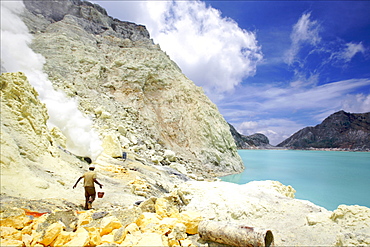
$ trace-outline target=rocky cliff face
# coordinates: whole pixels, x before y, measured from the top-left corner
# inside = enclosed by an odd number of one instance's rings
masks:
[[[261,149],[268,148],[272,148],[273,146],[269,144],[269,139],[264,135],[260,133],[258,133],[248,136],[242,135],[230,124],[229,124],[231,132],[238,149],[254,149],[263,148]]]
[[[212,176],[217,173],[227,173],[238,170],[241,163],[227,125],[214,106],[194,84],[184,77],[174,63],[149,40],[145,29],[134,24],[122,23],[106,16],[105,11],[95,5],[78,1],[26,1],[29,11],[24,13],[24,19],[35,36],[32,47],[46,57],[45,69],[56,87],[79,101],[80,109],[93,118],[95,125],[103,140],[104,151],[95,161],[98,180],[104,185],[105,197],[94,201],[93,210],[83,212],[84,196],[81,182],[76,189],[72,189],[73,184],[87,169],[87,163],[65,150],[68,142],[60,129],[47,127],[48,111],[39,98],[39,94],[28,81],[24,73],[3,73],[0,77],[1,129],[0,224],[1,231],[0,242],[2,246],[74,246],[135,245],[146,246],[154,243],[159,246],[195,246],[209,244],[199,240],[196,228],[201,218],[214,221],[225,220],[255,227],[267,227],[274,232],[276,245],[286,246],[301,245],[369,245],[369,208],[355,206],[341,206],[333,213],[307,202],[294,199],[294,189],[276,182],[265,181],[239,185],[222,182],[213,183],[199,175]],[[127,159],[113,158],[123,151],[127,152]],[[133,28],[120,29],[126,25]],[[116,23],[113,28],[109,23]]]
[[[66,198],[69,193],[63,186],[67,183],[73,183],[72,174],[79,174],[79,164],[78,159],[68,155],[60,150],[57,146],[65,146],[66,140],[59,130],[55,129],[48,130],[46,123],[48,118],[47,110],[44,104],[39,101],[38,94],[35,90],[28,82],[26,76],[20,72],[18,73],[6,73],[1,75],[0,93],[1,97],[1,192],[8,195],[40,198],[59,195]],[[56,172],[58,167],[64,167],[58,171],[60,172]]]
[[[207,174],[211,173],[211,176],[229,174],[242,171],[243,166],[227,124],[216,107],[205,95],[201,89],[183,75],[178,67],[157,45],[153,44],[145,27],[111,18],[107,15],[106,11],[97,5],[77,0],[71,1],[24,1],[26,8],[23,19],[34,37],[31,47],[34,51],[43,55],[46,59],[44,69],[55,87],[66,92],[68,96],[78,99],[80,109],[92,118],[98,131],[103,139],[108,136],[127,150],[135,151],[151,162],[161,165],[171,165],[167,158],[163,160],[164,150],[171,150],[176,154],[172,161],[179,163],[189,171]]]
[[[47,121],[49,117],[45,105],[40,102],[38,93],[29,83],[24,73],[3,73],[0,77],[1,119],[0,124],[1,156],[0,163],[1,169],[0,184],[1,193],[0,202],[8,196],[24,199],[51,199],[73,203],[80,203],[84,195],[78,190],[73,190],[72,187],[76,180],[80,176],[87,170],[88,164],[78,157],[65,150],[67,139],[57,127],[48,128]],[[99,181],[104,184],[104,190],[107,195],[100,207],[116,205],[125,206],[131,205],[136,201],[155,196],[159,196],[168,191],[175,185],[190,179],[177,170],[181,170],[190,177],[197,178],[198,174],[188,173],[180,163],[171,162],[177,156],[171,156],[168,150],[163,158],[170,162],[171,167],[155,165],[133,151],[127,150],[127,157],[125,161],[112,157],[115,142],[111,140],[111,136],[107,136],[104,142],[105,150],[94,163],[96,164]]]
[[[316,148],[344,149],[361,151],[370,150],[370,112],[358,114],[340,111],[331,115],[320,124],[313,127],[307,127],[297,132],[277,146],[281,147],[285,147],[297,149]]]

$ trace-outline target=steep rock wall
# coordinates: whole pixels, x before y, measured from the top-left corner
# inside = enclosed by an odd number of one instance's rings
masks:
[[[60,150],[57,146],[65,146],[66,139],[57,128],[49,130],[46,124],[48,117],[47,110],[44,104],[39,101],[38,94],[35,90],[29,83],[25,75],[21,73],[3,73],[0,78],[1,80],[0,88],[1,102],[1,157],[0,161],[1,169],[1,193],[29,198],[62,197],[67,197],[71,194],[66,189],[65,184],[71,184],[75,178],[71,178],[81,166],[81,162],[76,158],[68,155]]]
[[[27,10],[24,14],[23,19],[34,36],[32,49],[46,58],[45,71],[56,87],[66,92],[69,96],[78,98],[81,110],[92,117],[103,139],[106,134],[113,134],[120,140],[122,145],[164,165],[168,165],[168,161],[154,159],[158,155],[162,155],[161,150],[170,149],[176,153],[176,160],[186,166],[190,170],[207,175],[223,175],[243,171],[243,166],[227,124],[215,105],[205,96],[204,92],[185,76],[174,62],[150,40],[145,27],[113,19],[99,6],[79,1],[52,1],[45,5],[37,1],[24,1]]]
[[[46,106],[39,99],[39,95],[23,72],[17,73],[2,73],[0,77],[0,94],[1,104],[0,125],[1,129],[0,134],[1,145],[0,154],[0,188],[1,192],[0,201],[13,197],[19,197],[19,199],[40,199],[57,200],[62,203],[78,203],[83,203],[84,198],[81,184],[77,190],[71,188],[79,176],[86,172],[89,164],[78,157],[66,151],[66,138],[57,127],[48,128],[47,121],[49,117]],[[127,161],[111,158],[105,150],[94,163],[97,168],[98,179],[104,186],[105,198],[97,205],[110,207],[114,205],[127,206],[131,205],[136,201],[155,196],[159,196],[168,191],[177,184],[189,179],[185,176],[179,174],[176,170],[166,167],[145,165],[145,159],[131,152],[127,153]],[[112,141],[104,141],[108,145],[112,150]]]

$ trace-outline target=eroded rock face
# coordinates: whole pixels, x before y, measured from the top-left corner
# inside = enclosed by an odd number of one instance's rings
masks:
[[[64,150],[66,140],[60,130],[55,127],[50,130],[47,125],[48,114],[45,105],[38,99],[38,94],[30,84],[24,74],[20,73],[4,73],[0,75],[1,114],[0,124],[1,128],[1,157],[0,161],[1,169],[1,199],[5,196],[15,196],[30,199],[55,198],[62,198],[74,203],[79,203],[84,200],[83,188],[80,184],[76,190],[72,189],[73,184],[88,168],[88,163]],[[134,202],[150,196],[159,196],[168,191],[177,184],[187,180],[185,176],[176,176],[174,171],[165,169],[159,170],[152,166],[143,158],[132,152],[128,152],[127,160],[111,158],[120,153],[117,137],[106,135],[107,139],[104,143],[107,147],[106,153],[102,153],[95,162],[99,179],[106,187],[107,195],[103,202],[112,205],[130,205]],[[135,184],[132,192],[130,188],[131,184]]]
[[[43,5],[38,1],[24,1],[27,9],[22,18],[34,35],[32,49],[46,58],[44,69],[55,86],[64,91],[70,96],[79,99],[80,109],[92,117],[103,139],[105,135],[115,133],[122,144],[147,157],[162,155],[165,148],[176,152],[178,162],[182,162],[189,170],[207,174],[212,171],[211,176],[229,174],[242,171],[244,167],[238,154],[227,124],[215,105],[206,97],[203,91],[183,75],[177,65],[156,45],[150,39],[145,27],[117,20],[107,16],[104,10],[96,5],[78,1],[53,1]]]
[[[22,73],[9,73],[1,75],[1,132],[2,136],[1,141],[1,146],[2,152],[1,157],[1,161],[4,165],[9,164],[11,160],[16,163],[20,163],[19,158],[19,154],[24,154],[28,159],[37,160],[39,152],[43,153],[49,148],[51,139],[50,133],[47,128],[46,123],[48,117],[46,107],[40,103],[37,92],[28,82],[26,76]],[[25,135],[19,135],[18,132],[23,132]]]
[[[364,113],[350,113],[342,111],[339,111],[326,118],[322,123],[317,125],[314,127],[307,127],[297,132],[287,139],[278,145],[278,147],[285,147],[297,149],[318,148],[357,150],[362,151],[370,150],[370,112]]]
[[[57,133],[61,133],[57,129],[49,130],[46,124],[48,117],[47,111],[45,105],[40,102],[38,98],[38,94],[29,83],[25,75],[21,73],[3,73],[0,78],[1,80],[1,149],[1,191],[5,194],[29,197],[42,198],[44,192],[56,195],[62,191],[60,195],[67,195],[63,191],[63,185],[57,181],[69,182],[68,175],[66,179],[62,174],[75,171],[78,160],[63,154],[58,147],[65,145],[65,140]],[[65,166],[63,171],[59,170],[59,166]],[[48,188],[52,193],[46,191]]]
[[[273,146],[269,144],[269,140],[264,134],[258,133],[257,133],[247,136],[240,134],[235,128],[235,127],[230,124],[229,123],[230,130],[236,144],[237,148],[242,149],[260,149],[258,148],[264,149],[273,148]]]

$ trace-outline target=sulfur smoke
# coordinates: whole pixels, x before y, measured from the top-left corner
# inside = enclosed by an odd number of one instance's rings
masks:
[[[45,59],[42,55],[34,53],[28,45],[32,42],[32,36],[29,32],[27,27],[19,16],[25,8],[22,2],[18,1],[1,1],[1,72],[16,72],[20,71],[25,73],[29,81],[39,94],[40,99],[47,107],[49,116],[48,127],[58,127],[67,138],[67,149],[74,154],[81,156],[88,156],[95,160],[102,150],[101,141],[98,135],[92,128],[92,120],[84,115],[79,111],[77,101],[66,96],[64,92],[56,91],[53,87],[47,76],[43,71],[43,66]]]

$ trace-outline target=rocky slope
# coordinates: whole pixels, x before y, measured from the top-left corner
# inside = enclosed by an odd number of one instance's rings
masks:
[[[314,127],[307,127],[297,132],[277,146],[280,147],[284,147],[296,149],[318,148],[335,149],[340,149],[364,151],[370,151],[370,112],[358,114],[354,113],[348,113],[343,111],[339,111],[331,115],[322,122]]]
[[[169,165],[168,161],[161,159],[164,149],[172,150],[176,155],[175,161],[179,162],[189,170],[199,173],[213,171],[213,176],[240,172],[243,168],[242,162],[236,151],[236,147],[226,122],[218,111],[217,107],[207,98],[201,89],[183,75],[178,67],[157,45],[153,44],[145,27],[111,18],[100,6],[81,1],[24,1],[26,8],[23,19],[34,37],[31,46],[34,51],[43,55],[47,59],[43,69],[57,88],[64,91],[71,97],[78,99],[81,110],[92,118],[103,140],[107,134],[115,137],[126,149],[133,150],[157,164]]]
[[[238,149],[262,149],[273,148],[273,146],[269,144],[269,139],[264,135],[260,133],[257,133],[252,135],[246,136],[241,134],[230,124],[229,123],[231,133],[234,139],[236,145]]]
[[[65,150],[66,139],[58,128],[49,129],[46,124],[48,118],[47,109],[38,98],[38,94],[29,83],[25,75],[20,73],[2,73],[1,78],[1,133],[1,195],[14,196],[32,199],[55,198],[63,198],[74,203],[80,203],[82,195],[80,191],[72,190],[73,183],[86,171],[88,165],[79,158]],[[103,144],[108,147],[98,158],[95,162],[99,173],[99,178],[104,185],[108,195],[105,201],[109,206],[114,205],[126,206],[130,205],[135,201],[146,197],[162,195],[178,184],[188,180],[186,176],[174,169],[167,166],[157,166],[131,151],[127,151],[128,155],[126,160],[112,158],[108,151],[117,149],[114,142],[106,139]]]

